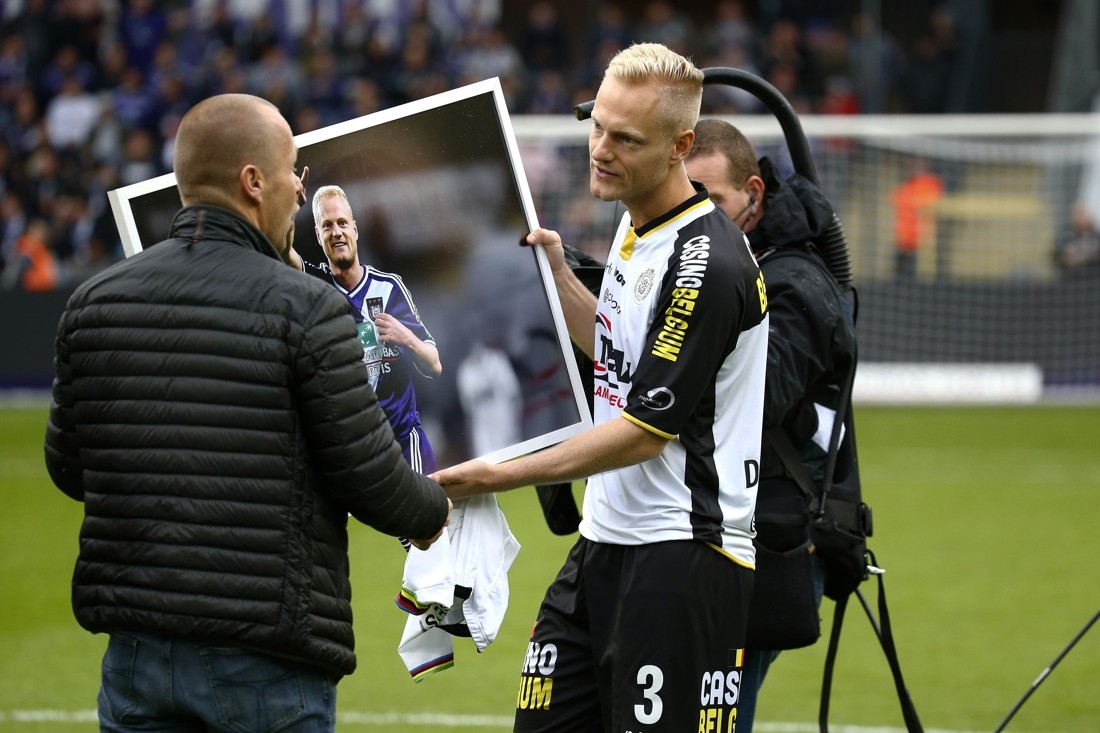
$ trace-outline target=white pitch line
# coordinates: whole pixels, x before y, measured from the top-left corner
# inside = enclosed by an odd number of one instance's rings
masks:
[[[510,730],[514,721],[512,716],[476,714],[378,712],[364,711],[338,712],[337,719],[341,725],[380,726],[409,725],[430,726],[438,728],[498,728],[503,731]],[[93,710],[68,711],[64,710],[40,709],[36,710],[0,710],[0,723],[30,724],[46,722],[64,724],[85,724],[98,721],[97,711]],[[815,723],[775,722],[759,722],[753,728],[761,733],[817,733],[820,727]],[[829,729],[835,733],[906,733],[905,728],[879,726],[832,725]],[[926,733],[981,733],[976,731],[925,728]]]

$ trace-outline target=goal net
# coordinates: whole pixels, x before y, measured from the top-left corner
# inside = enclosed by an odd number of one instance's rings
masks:
[[[1074,207],[1094,175],[1100,181],[1100,115],[986,115],[982,116],[806,116],[801,119],[823,190],[834,204],[845,229],[859,301],[860,362],[854,398],[866,402],[1014,402],[1047,399],[1093,399],[1100,394],[1100,237],[1074,228]],[[540,225],[559,230],[564,240],[603,260],[622,209],[619,204],[601,202],[588,193],[587,123],[565,116],[517,116],[512,121]],[[763,155],[771,156],[785,176],[793,170],[779,123],[768,115],[723,118],[739,127]],[[1100,184],[1096,185],[1093,207],[1100,211]]]

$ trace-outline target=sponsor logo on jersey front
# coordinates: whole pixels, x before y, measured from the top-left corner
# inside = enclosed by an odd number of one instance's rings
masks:
[[[359,340],[363,348],[363,363],[367,366],[369,381],[372,388],[377,390],[379,378],[383,375],[391,372],[392,365],[401,355],[400,348],[383,343],[378,340],[374,324],[370,321],[364,321],[356,324]]]
[[[357,331],[360,342],[365,352],[370,349],[378,345],[377,335],[373,323],[369,321],[364,321],[357,324]]]
[[[596,382],[593,393],[595,398],[605,400],[614,408],[622,409],[627,406],[620,392],[620,385],[630,385],[633,366],[628,360],[624,351],[615,347],[612,337],[610,320],[602,314],[598,314],[596,334],[596,357],[594,361],[594,377]]]
[[[681,252],[675,278],[671,302],[662,317],[661,329],[658,333],[651,354],[676,363],[691,324],[693,315],[706,273],[710,250],[710,238],[701,234],[685,243]]]

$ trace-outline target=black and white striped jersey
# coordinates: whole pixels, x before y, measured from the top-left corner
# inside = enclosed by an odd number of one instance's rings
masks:
[[[712,543],[745,565],[754,565],[753,522],[760,450],[768,331],[767,299],[763,279],[743,233],[699,190],[695,196],[635,231],[624,214],[606,265],[596,312],[594,418],[597,425],[621,416],[670,440],[659,456],[639,464],[593,476],[588,481],[580,532],[593,541],[626,544],[691,539]]]

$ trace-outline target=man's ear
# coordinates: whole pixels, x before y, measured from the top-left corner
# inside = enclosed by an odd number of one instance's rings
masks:
[[[694,130],[690,129],[680,131],[674,142],[674,146],[671,161],[674,164],[681,163],[685,160],[689,153],[693,144],[695,135]]]
[[[257,166],[253,164],[248,164],[243,167],[239,174],[239,180],[241,189],[244,196],[258,204],[262,201],[262,191],[264,183],[262,174]]]
[[[747,180],[745,184],[748,192],[753,199],[756,205],[759,206],[763,204],[765,193],[765,184],[761,177],[756,175],[752,175]]]

